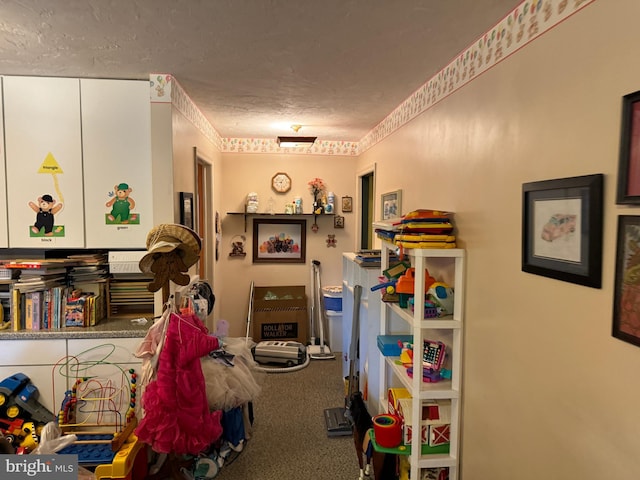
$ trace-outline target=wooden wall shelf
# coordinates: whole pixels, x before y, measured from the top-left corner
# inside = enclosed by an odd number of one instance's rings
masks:
[[[296,214],[276,213],[272,214],[268,213],[257,213],[235,212],[227,212],[227,215],[238,216],[244,216],[244,232],[248,231],[247,230],[247,217],[262,217],[285,218],[293,218],[310,217],[314,217],[314,223],[317,222],[317,217],[329,217],[333,218],[336,214],[318,214],[310,213]]]

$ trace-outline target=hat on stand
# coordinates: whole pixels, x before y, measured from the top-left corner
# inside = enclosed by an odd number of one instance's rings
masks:
[[[178,224],[160,224],[151,229],[147,236],[146,243],[148,253],[140,259],[139,266],[141,271],[147,273],[151,273],[151,267],[155,259],[161,254],[176,251],[183,261],[186,267],[188,268],[195,264],[199,259],[201,248],[201,240],[197,233],[188,227]]]

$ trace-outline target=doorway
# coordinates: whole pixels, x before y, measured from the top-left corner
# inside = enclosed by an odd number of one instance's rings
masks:
[[[358,182],[359,202],[360,206],[359,213],[359,221],[358,250],[369,250],[373,248],[373,230],[372,223],[374,218],[375,174],[375,164],[359,172],[358,177]]]
[[[198,267],[198,274],[200,279],[208,281],[213,289],[213,261],[214,257],[213,252],[216,237],[213,231],[213,208],[212,204],[213,200],[212,189],[212,167],[211,163],[198,154],[197,148],[194,146],[195,182],[195,188],[194,201],[195,205],[194,228],[202,240],[202,246],[200,254],[200,261]]]

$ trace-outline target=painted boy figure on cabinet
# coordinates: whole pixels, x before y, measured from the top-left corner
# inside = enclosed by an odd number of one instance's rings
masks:
[[[34,224],[31,228],[31,233],[37,235],[42,233],[46,236],[54,236],[54,215],[60,211],[63,207],[63,203],[57,203],[50,194],[45,194],[38,198],[37,203],[29,202],[30,207],[36,214],[36,220]],[[57,227],[56,233],[62,230],[62,227]]]
[[[114,191],[108,194],[113,197],[106,203],[106,207],[111,207],[111,212],[107,216],[108,223],[120,223],[124,224],[133,223],[137,223],[138,215],[132,212],[135,207],[135,201],[129,196],[132,190],[127,183],[121,183],[114,186]]]

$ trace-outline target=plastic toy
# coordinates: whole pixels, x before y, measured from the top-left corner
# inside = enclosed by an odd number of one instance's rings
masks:
[[[414,295],[415,273],[415,268],[412,267],[405,272],[402,276],[398,278],[396,285],[396,291],[399,295],[399,305],[403,308],[407,308],[409,298]],[[437,281],[430,275],[427,269],[425,269],[424,283],[425,281],[424,292],[426,293],[432,284]]]
[[[454,308],[454,292],[452,287],[442,282],[434,282],[427,291],[427,299],[437,307],[439,311],[439,316],[453,314]]]
[[[45,424],[55,419],[54,415],[38,402],[39,392],[36,386],[32,384],[30,379],[24,373],[16,373],[0,382],[0,409],[4,409],[4,412],[7,418],[11,419],[23,416],[37,423],[41,423]]]

